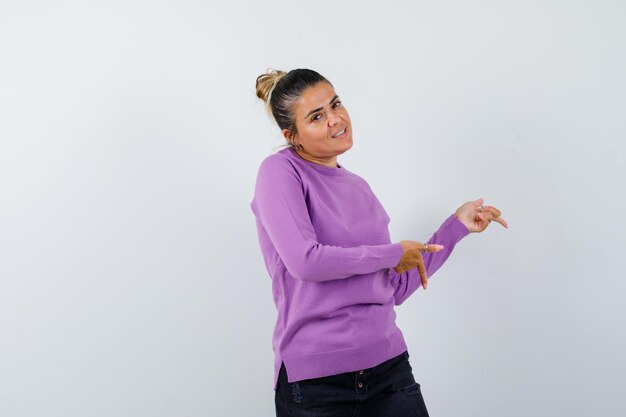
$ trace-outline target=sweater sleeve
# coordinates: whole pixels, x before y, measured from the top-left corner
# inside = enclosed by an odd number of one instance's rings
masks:
[[[397,265],[403,253],[401,245],[397,243],[378,245],[363,245],[355,247],[343,247],[327,245],[319,243],[311,221],[306,203],[302,181],[299,174],[289,161],[283,158],[269,157],[262,162],[258,172],[254,196],[251,208],[259,220],[289,273],[294,277],[304,281],[317,282],[346,278],[355,275],[372,273],[382,269],[391,268]]]
[[[452,252],[456,244],[463,238],[470,233],[464,224],[453,214],[443,222],[443,223],[428,241],[429,244],[439,244],[444,245],[444,249],[440,252],[423,254],[425,268],[429,279],[445,262]],[[400,274],[396,273],[393,269],[389,269],[391,284],[395,289],[394,293],[395,305],[400,305],[413,293],[421,286],[421,278],[416,267],[410,270]]]

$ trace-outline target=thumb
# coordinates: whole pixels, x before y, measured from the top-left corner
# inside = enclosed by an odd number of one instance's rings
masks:
[[[484,201],[484,199],[482,198],[480,198],[478,199],[473,202],[475,207],[479,207],[483,205]]]

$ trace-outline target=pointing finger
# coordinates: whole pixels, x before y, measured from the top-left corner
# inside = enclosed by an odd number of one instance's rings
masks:
[[[501,216],[501,211],[494,207],[490,206],[486,206],[485,211],[489,214],[488,219],[491,220],[495,221],[502,225],[503,227],[508,228],[508,223]]]
[[[501,214],[500,210],[492,206],[483,206],[483,210],[488,212],[492,214],[494,218],[496,218],[500,216]]]
[[[422,286],[425,290],[427,287],[427,275],[423,260],[422,260],[417,264],[417,268],[419,272],[421,279]]]
[[[508,224],[505,219],[504,219],[501,217],[496,217],[498,218],[494,218],[493,221],[498,222],[500,224],[504,227],[508,229]]]

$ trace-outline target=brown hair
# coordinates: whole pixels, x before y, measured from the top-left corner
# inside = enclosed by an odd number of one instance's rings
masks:
[[[256,78],[256,95],[266,103],[268,111],[273,117],[281,130],[285,129],[289,129],[291,133],[291,137],[297,133],[295,122],[295,104],[300,98],[304,90],[322,81],[332,85],[327,79],[317,72],[309,69],[295,69],[288,72],[271,69],[265,73]]]

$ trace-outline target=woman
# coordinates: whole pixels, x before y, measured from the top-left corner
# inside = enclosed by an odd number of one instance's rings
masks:
[[[389,217],[366,181],[337,162],[337,157],[351,148],[353,141],[350,117],[330,82],[317,72],[306,69],[296,69],[288,73],[272,70],[256,79],[257,96],[264,100],[288,143],[287,147],[265,158],[260,166],[251,207],[256,219],[261,250],[272,281],[273,296],[278,312],[273,338],[275,357],[275,403],[277,416],[428,416],[419,385],[415,382],[408,359],[407,346],[395,322],[394,306],[402,303],[421,286],[426,290],[427,280],[446,260],[457,243],[470,232],[482,232],[494,220],[507,227],[496,208],[483,205],[482,199],[464,204],[446,220],[426,244],[408,239],[392,244],[388,229]]]

